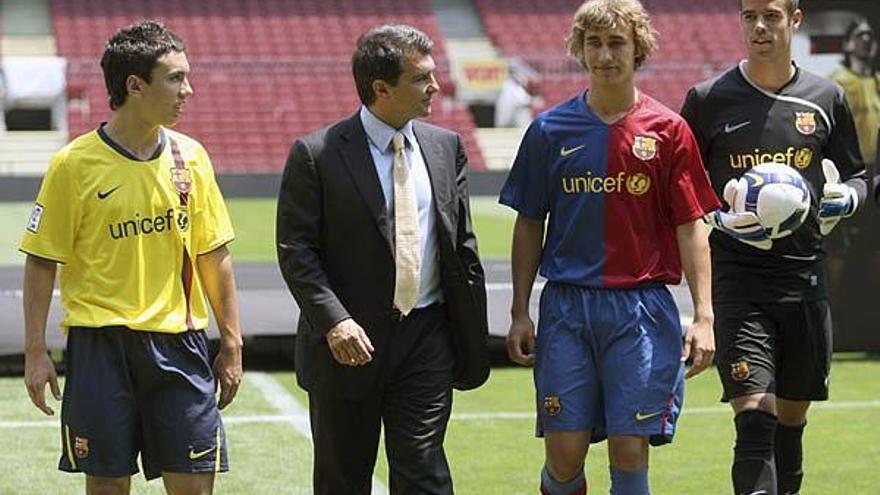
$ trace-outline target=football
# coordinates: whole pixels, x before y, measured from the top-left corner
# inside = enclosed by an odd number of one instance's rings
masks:
[[[805,220],[810,208],[810,191],[805,179],[792,167],[778,163],[764,163],[752,168],[741,177],[736,187],[741,193],[736,195],[732,209],[737,212],[753,212],[765,228],[770,239],[778,239],[788,236],[800,227]]]

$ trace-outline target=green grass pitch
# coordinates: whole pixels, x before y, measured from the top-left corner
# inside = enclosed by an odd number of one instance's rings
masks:
[[[229,199],[227,203],[236,233],[236,239],[230,246],[235,260],[254,262],[274,262],[276,258],[274,245],[275,231],[275,199]],[[512,227],[515,214],[508,208],[498,205],[495,198],[485,197],[474,197],[472,201],[474,222],[482,257],[488,258],[508,258]],[[0,265],[23,264],[24,256],[16,250],[32,207],[33,203],[11,202],[0,204],[0,226],[6,234],[0,236]]]
[[[449,424],[446,446],[457,493],[468,495],[497,495],[534,494],[543,455],[542,442],[533,436],[531,371],[521,368],[494,369],[487,385],[475,391],[455,394],[453,419]],[[803,494],[873,494],[880,479],[875,463],[880,457],[880,437],[875,424],[880,415],[880,381],[870,378],[880,376],[880,361],[859,355],[838,355],[833,366],[832,401],[814,407],[806,434],[806,478]],[[217,477],[217,494],[310,494],[311,444],[290,422],[278,417],[280,413],[251,378],[257,374],[249,370],[238,398],[225,413],[232,471]],[[654,494],[723,494],[731,492],[728,481],[732,442],[732,420],[728,407],[718,403],[719,386],[714,369],[688,382],[685,409],[674,444],[652,450],[650,476]],[[83,477],[56,471],[60,445],[58,424],[31,406],[20,377],[0,379],[0,438],[5,448],[0,449],[0,495],[83,494]],[[607,454],[605,443],[592,446],[586,465],[592,493],[608,493]],[[293,373],[283,372],[268,375],[302,405],[304,412],[305,396],[295,385]],[[164,494],[160,480],[146,483],[139,474],[134,479],[132,494]],[[375,475],[384,482],[388,471],[381,451]]]

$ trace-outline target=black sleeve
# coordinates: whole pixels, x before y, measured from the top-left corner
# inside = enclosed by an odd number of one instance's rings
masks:
[[[840,174],[841,180],[854,189],[858,196],[858,202],[859,208],[863,205],[867,196],[867,178],[852,114],[842,91],[839,87],[833,105],[833,118],[834,126],[828,141],[823,150],[823,155],[834,162]]]
[[[707,145],[707,140],[699,121],[698,110],[700,103],[700,99],[697,93],[696,88],[692,87],[688,92],[682,107],[680,113],[687,123],[696,139],[704,164],[706,163]]]
[[[276,225],[276,247],[280,270],[293,296],[310,325],[315,331],[324,334],[336,324],[350,316],[335,294],[321,265],[321,239],[322,207],[321,180],[311,148],[299,139],[292,148],[283,173],[277,208]]]

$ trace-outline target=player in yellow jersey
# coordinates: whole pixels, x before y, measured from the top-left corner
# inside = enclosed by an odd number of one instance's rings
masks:
[[[87,494],[128,494],[131,475],[138,472],[137,455],[148,480],[161,475],[169,494],[210,494],[215,472],[227,470],[225,435],[219,411],[233,400],[241,379],[241,336],[232,263],[226,244],[235,236],[206,151],[193,139],[168,129],[176,123],[187,100],[193,95],[183,41],[157,22],[143,22],[120,30],[108,41],[101,63],[113,113],[110,121],[72,141],[54,156],[43,182],[20,247],[27,255],[24,285],[26,339],[25,382],[32,402],[46,414],[55,413],[45,402],[45,386],[60,400],[54,368],[46,353],[45,329],[57,264],[60,268],[60,288],[65,315],[61,326],[67,331],[66,378],[62,411],[62,447],[60,470],[85,473]],[[207,297],[220,330],[222,345],[211,369],[204,330],[208,325]],[[215,376],[220,389],[219,401],[215,395]]]
[[[844,35],[844,58],[841,66],[829,74],[828,78],[840,84],[844,91],[852,112],[861,149],[863,160],[867,163],[875,162],[877,146],[877,134],[880,129],[880,74],[876,65],[877,54],[880,47],[874,31],[866,19],[856,19],[849,24]]]

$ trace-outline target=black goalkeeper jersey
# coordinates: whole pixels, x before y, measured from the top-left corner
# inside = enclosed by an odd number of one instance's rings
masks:
[[[721,199],[725,184],[758,164],[769,161],[784,163],[798,170],[809,182],[812,198],[811,211],[803,226],[786,238],[775,240],[771,250],[764,251],[743,243],[721,232],[715,231],[710,236],[713,264],[713,298],[716,302],[733,301],[779,302],[823,299],[827,297],[824,264],[825,251],[816,216],[824,182],[821,162],[824,157],[834,161],[843,180],[857,190],[860,204],[864,201],[866,188],[864,169],[852,117],[840,86],[799,68],[790,82],[776,93],[763,90],[749,80],[742,63],[722,74],[698,84],[689,91],[681,112],[692,128],[716,192]]]

